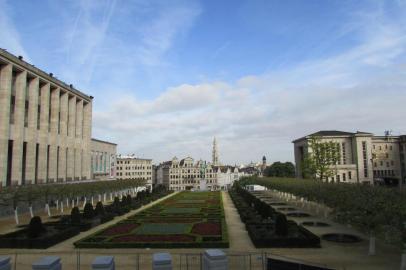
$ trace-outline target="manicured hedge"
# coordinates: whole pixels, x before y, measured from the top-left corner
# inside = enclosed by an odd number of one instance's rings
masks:
[[[271,189],[289,193],[313,201],[323,204],[333,209],[332,215],[336,221],[346,224],[350,224],[362,231],[377,234],[385,235],[388,241],[400,242],[402,238],[402,231],[405,231],[403,222],[406,222],[406,190],[400,190],[396,188],[358,184],[336,183],[327,183],[314,180],[304,179],[298,179],[262,178],[251,177],[240,180],[241,185],[250,184],[256,184],[264,186]],[[406,232],[405,234],[403,241],[406,242]]]
[[[232,199],[243,222],[245,223],[247,231],[255,247],[260,248],[297,248],[320,247],[320,238],[301,226],[298,226],[295,222],[291,221],[285,222],[286,218],[283,213],[279,213],[268,204],[240,186],[238,182],[236,182],[232,190],[229,192]],[[281,228],[282,226],[286,226],[286,228]]]

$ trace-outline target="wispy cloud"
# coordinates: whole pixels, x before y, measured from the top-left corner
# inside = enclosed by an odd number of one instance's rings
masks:
[[[406,52],[405,23],[402,17],[390,17],[379,11],[375,16],[369,17],[359,13],[353,20],[363,20],[356,30],[360,38],[360,43],[343,52],[327,58],[304,62],[288,69],[276,70],[267,73],[242,77],[234,82],[212,82],[168,88],[156,99],[148,101],[130,98],[112,105],[111,111],[94,113],[95,132],[115,138],[118,142],[120,151],[147,154],[160,162],[173,156],[189,155],[210,159],[210,145],[213,135],[219,137],[222,160],[229,163],[257,160],[264,154],[271,159],[293,160],[291,140],[320,129],[364,130],[379,133],[388,128],[400,132],[403,125],[403,119],[397,116],[406,114],[406,89],[405,70]],[[127,140],[134,135],[137,140]]]
[[[0,48],[6,49],[10,51],[10,52],[14,54],[23,56],[28,62],[29,56],[25,50],[23,45],[20,39],[19,33],[16,28],[11,17],[12,13],[10,8],[5,0],[0,0]]]

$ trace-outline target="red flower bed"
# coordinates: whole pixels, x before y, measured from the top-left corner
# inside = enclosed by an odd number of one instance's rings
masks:
[[[221,235],[221,225],[220,223],[210,222],[206,222],[204,223],[199,223],[194,225],[192,229],[192,233],[198,234],[201,235]]]
[[[112,242],[192,242],[196,241],[194,236],[186,235],[127,235],[125,236],[120,236],[113,239],[112,238]]]
[[[132,224],[117,224],[117,225],[107,229],[101,233],[102,235],[106,236],[110,236],[123,234],[130,233],[131,231],[139,226],[139,224],[134,224],[130,223]]]

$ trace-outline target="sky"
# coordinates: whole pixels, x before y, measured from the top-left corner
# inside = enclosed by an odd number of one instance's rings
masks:
[[[320,130],[366,131],[381,135],[387,130],[392,130],[394,135],[406,134],[406,1],[362,0],[354,1],[336,0],[249,0],[245,1],[145,0],[62,0],[56,1],[0,0],[0,47],[16,55],[23,55],[23,59],[93,97],[93,137],[118,143],[118,153],[154,159],[154,163],[189,156],[198,159],[211,160],[212,139],[216,135],[221,162],[230,165],[261,161],[264,154],[269,162],[294,160],[292,140]]]

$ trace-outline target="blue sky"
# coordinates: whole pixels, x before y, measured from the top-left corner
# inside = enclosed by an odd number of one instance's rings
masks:
[[[177,156],[210,159],[211,142],[214,135],[218,137],[221,159],[229,164],[259,161],[264,154],[271,160],[293,160],[292,140],[308,133],[322,129],[336,129],[348,131],[364,130],[381,134],[387,129],[392,129],[394,134],[405,133],[404,116],[406,112],[406,1],[325,1],[321,0],[283,1],[126,1],[122,0],[66,1],[12,1],[0,0],[0,46],[17,55],[23,55],[25,60],[95,97],[93,116],[93,136],[119,143],[119,153],[129,153],[152,158],[157,162]]]

